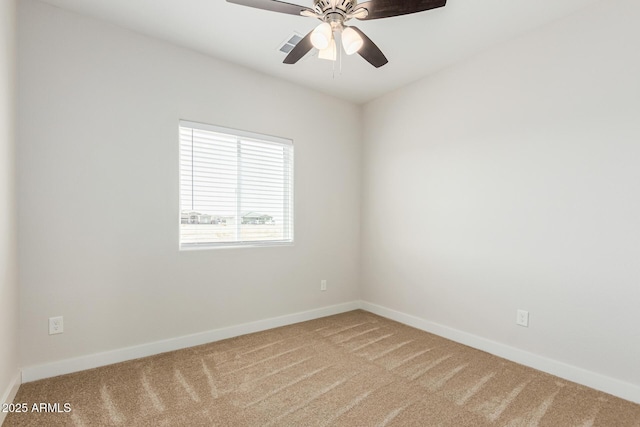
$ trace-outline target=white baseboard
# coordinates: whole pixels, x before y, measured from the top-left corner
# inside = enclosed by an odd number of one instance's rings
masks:
[[[640,403],[640,386],[629,383],[548,358],[522,350],[430,321],[365,301],[361,301],[361,309],[451,340],[498,356],[503,358],[556,376],[636,403]]]
[[[160,341],[38,365],[22,368],[22,382],[19,373],[5,392],[2,401],[12,401],[21,383],[32,381],[75,372],[208,343],[247,334],[350,311],[360,308],[367,311],[475,348],[532,368],[590,387],[633,402],[640,403],[640,390],[639,386],[548,358],[417,317],[365,301],[355,301],[346,303],[257,321]],[[0,426],[4,417],[0,412]]]
[[[22,371],[22,382],[27,382],[75,372],[167,352],[204,344],[238,336],[301,322],[350,311],[360,308],[360,301],[355,301],[297,313],[237,325],[145,344],[53,362],[40,365],[24,367]]]
[[[14,400],[19,388],[21,384],[21,373],[19,369],[11,380],[6,389],[2,394],[0,398],[0,405],[4,403],[10,403]],[[0,426],[2,425],[8,413],[0,411]]]

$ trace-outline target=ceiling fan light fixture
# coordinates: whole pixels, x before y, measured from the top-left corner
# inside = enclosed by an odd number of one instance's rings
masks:
[[[342,33],[342,44],[345,51],[347,55],[351,55],[359,51],[362,47],[364,43],[362,38],[356,31],[349,27],[346,27]]]
[[[315,28],[311,34],[311,42],[314,47],[320,50],[325,49],[329,47],[333,38],[332,29],[330,24],[326,22],[323,22]]]
[[[335,39],[332,38],[330,43],[328,47],[319,51],[318,56],[318,58],[327,60],[336,61],[337,57],[337,52]]]

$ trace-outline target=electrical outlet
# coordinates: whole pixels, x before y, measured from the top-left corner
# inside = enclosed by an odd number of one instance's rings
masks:
[[[321,280],[320,290],[322,291],[326,291],[327,289],[327,280]]]
[[[64,332],[63,321],[63,317],[61,316],[57,316],[59,317],[53,317],[49,318],[49,335],[58,334],[60,334]]]
[[[516,323],[521,326],[526,327],[528,327],[529,319],[529,312],[524,310],[517,310],[517,314]]]

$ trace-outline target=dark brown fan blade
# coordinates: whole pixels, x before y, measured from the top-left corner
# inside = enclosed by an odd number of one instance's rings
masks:
[[[360,8],[364,8],[368,10],[368,15],[360,19],[365,20],[378,19],[415,13],[445,6],[447,0],[407,0],[403,1],[391,0],[372,0],[361,3],[356,6],[356,10]]]
[[[364,42],[363,46],[358,50],[358,54],[375,67],[378,68],[388,63],[388,60],[382,52],[373,41],[366,36],[361,30],[354,26],[349,26],[354,30],[361,36]]]
[[[306,7],[288,3],[275,0],[227,0],[227,2],[259,9],[294,15],[300,15],[301,12],[305,10],[311,11],[312,10]]]
[[[294,64],[307,54],[313,47],[311,40],[311,36],[313,30],[302,39],[301,39],[289,53],[284,60],[283,63],[288,64]]]

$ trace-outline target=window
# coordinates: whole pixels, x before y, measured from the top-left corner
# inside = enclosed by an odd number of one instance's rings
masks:
[[[180,248],[185,249],[198,247],[287,244],[293,242],[293,146],[291,140],[185,121],[181,121],[179,126],[180,144]]]

